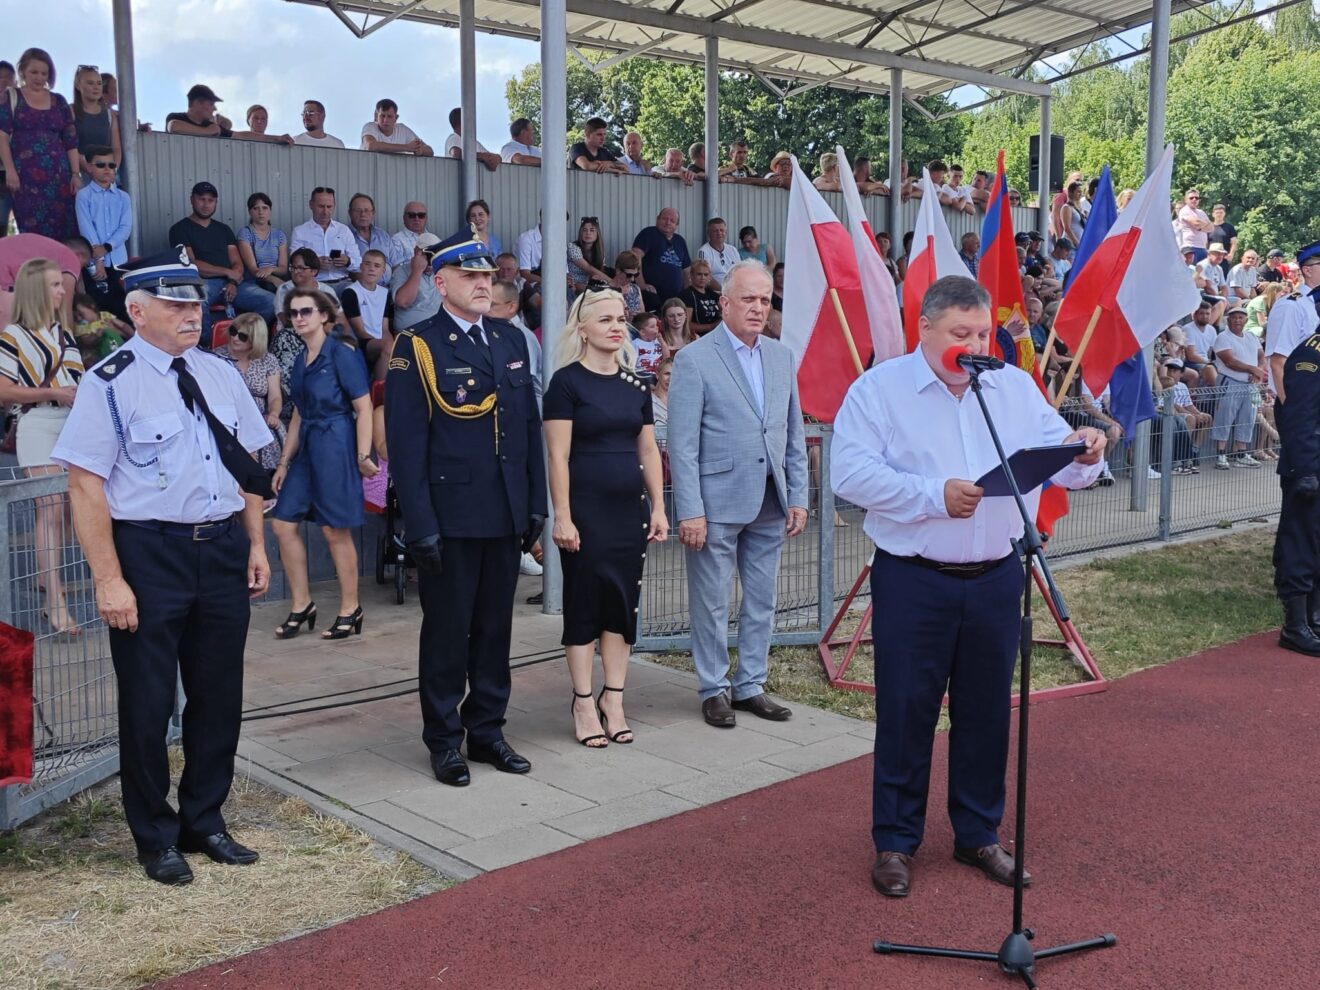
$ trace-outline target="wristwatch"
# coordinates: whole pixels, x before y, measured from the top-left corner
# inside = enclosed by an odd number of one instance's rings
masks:
[[[370,454],[364,453],[357,454],[357,459],[358,463],[363,463],[370,459]]]

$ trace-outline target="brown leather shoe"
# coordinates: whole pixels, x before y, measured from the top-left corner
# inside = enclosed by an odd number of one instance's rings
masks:
[[[733,728],[736,724],[736,717],[726,694],[722,692],[709,698],[702,702],[702,711],[704,719],[709,725],[720,728]]]
[[[1013,855],[997,843],[976,849],[955,848],[954,858],[959,862],[979,869],[996,882],[1008,886],[1013,886],[1015,862]],[[1031,875],[1024,870],[1024,886],[1030,886],[1032,879]]]
[[[768,695],[762,693],[746,699],[732,701],[733,709],[748,711],[761,718],[774,721],[787,721],[792,715],[791,709],[773,702]]]
[[[911,887],[911,856],[891,851],[878,852],[871,874],[872,883],[876,890],[884,896],[897,898],[907,896]]]

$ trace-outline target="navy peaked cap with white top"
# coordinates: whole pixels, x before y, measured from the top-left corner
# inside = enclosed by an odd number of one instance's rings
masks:
[[[205,302],[207,286],[183,246],[177,246],[170,250],[131,262],[120,267],[122,281],[125,292],[143,291],[161,298],[190,302]]]
[[[491,251],[486,244],[476,239],[468,232],[464,231],[445,240],[430,250],[433,272],[443,267],[456,267],[471,270],[493,272],[497,270]]]
[[[1318,241],[1300,248],[1297,253],[1296,260],[1297,264],[1300,265],[1320,255],[1320,241]]]

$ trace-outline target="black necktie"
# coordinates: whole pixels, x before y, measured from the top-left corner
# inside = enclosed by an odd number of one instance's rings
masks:
[[[225,425],[214,416],[196,380],[188,369],[183,357],[176,357],[170,365],[177,375],[179,390],[189,411],[200,408],[214,437],[221,462],[245,492],[268,499],[274,497],[269,474],[247,451]]]
[[[467,333],[472,342],[480,349],[485,350],[486,344],[482,334],[482,327],[478,324],[474,324],[468,328]]]

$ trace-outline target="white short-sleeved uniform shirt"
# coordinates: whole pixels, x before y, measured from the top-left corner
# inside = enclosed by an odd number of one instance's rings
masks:
[[[404,145],[418,139],[416,133],[404,123],[396,122],[392,133],[388,135],[383,133],[375,122],[371,121],[364,125],[361,132],[360,150],[368,150],[365,139],[371,137],[382,143]]]
[[[105,479],[105,493],[113,520],[148,520],[192,524],[224,519],[245,507],[238,483],[222,464],[212,432],[200,411],[190,412],[182,400],[172,356],[137,335],[91,369],[82,379],[73,407],[51,455],[53,462],[65,467],[77,466]],[[194,376],[213,414],[234,433],[246,450],[253,453],[272,442],[272,435],[236,368],[222,359],[193,347],[183,355],[187,369]]]

